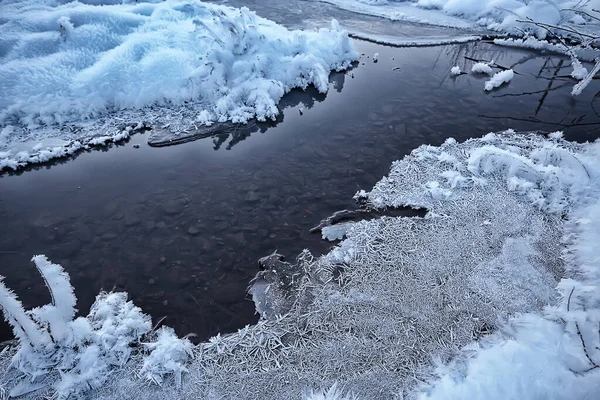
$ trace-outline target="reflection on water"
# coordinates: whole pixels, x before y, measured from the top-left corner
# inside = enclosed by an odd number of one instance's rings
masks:
[[[451,136],[459,140],[509,128],[517,130],[564,130],[568,139],[587,140],[598,137],[597,88],[595,81],[579,98],[570,97],[569,61],[564,58],[512,50],[482,43],[426,48],[387,48],[364,42],[356,42],[364,55],[355,70],[332,76],[331,90],[325,97],[312,91],[295,91],[283,101],[284,111],[278,120],[242,135],[229,134],[161,148],[147,146],[147,132],[107,151],[82,152],[75,160],[30,168],[18,174],[0,176],[0,273],[28,306],[40,305],[50,299],[29,259],[40,252],[64,265],[76,289],[80,309],[85,312],[100,289],[128,290],[134,302],[155,318],[167,316],[166,322],[182,334],[195,331],[201,340],[220,331],[229,332],[256,320],[252,302],[246,298],[245,288],[256,272],[258,258],[276,250],[290,258],[305,248],[321,254],[330,246],[308,231],[324,217],[353,205],[352,197],[358,189],[368,189],[388,171],[390,164],[422,143],[439,144]],[[482,91],[486,78],[471,75],[449,76],[450,67],[458,65],[467,72],[472,62],[465,57],[494,61],[519,73],[508,85],[490,93]],[[380,60],[375,64],[370,57],[378,51]],[[2,338],[8,337],[7,327],[3,325]]]
[[[168,128],[154,127],[148,138],[148,144],[157,147],[185,143],[194,140],[209,138],[213,138],[214,149],[219,150],[227,141],[226,149],[230,150],[233,146],[249,137],[253,133],[257,132],[264,133],[269,129],[275,127],[284,121],[285,110],[302,105],[307,108],[312,108],[316,102],[323,102],[327,96],[311,86],[305,90],[295,89],[281,100],[278,105],[280,112],[276,119],[259,122],[255,120],[245,124],[227,122],[214,124],[210,126],[201,126],[195,130],[182,132],[172,132]],[[335,72],[330,75],[331,87],[339,93],[343,87],[346,75],[351,69],[344,72]]]

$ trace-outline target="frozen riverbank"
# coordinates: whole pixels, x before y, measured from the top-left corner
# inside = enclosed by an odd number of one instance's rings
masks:
[[[544,137],[506,132],[460,143],[448,139],[441,147],[422,146],[392,166],[391,172],[370,191],[358,194],[376,208],[403,205],[428,208],[426,218],[383,218],[344,225],[347,238],[329,253],[316,259],[304,251],[294,267],[285,267],[265,276],[270,289],[261,295],[279,317],[264,315],[264,319],[231,335],[218,336],[193,349],[194,359],[185,365],[187,371],[180,386],[168,378],[161,387],[143,384],[141,355],[132,357],[118,378],[91,393],[92,398],[211,398],[278,399],[282,397],[299,398],[313,388],[328,388],[334,384],[360,398],[387,399],[399,395],[439,398],[511,398],[517,393],[528,398],[546,397],[583,399],[598,390],[597,312],[598,258],[592,250],[597,234],[597,195],[600,190],[599,143],[579,145],[563,141],[557,133]],[[10,368],[1,385],[8,390],[19,381],[18,372]],[[453,364],[439,370],[441,381],[435,379],[434,360]],[[482,350],[475,351],[472,342],[482,338]],[[525,363],[515,376],[513,362]],[[80,370],[65,370],[64,379]],[[432,383],[433,389],[422,388],[423,381]],[[521,357],[536,350],[536,357]],[[1,361],[9,363],[9,351]],[[559,378],[562,392],[555,385]]]
[[[250,130],[159,149],[146,146],[147,134],[134,135],[127,144],[103,151],[83,152],[79,157],[1,177],[0,273],[30,307],[42,304],[47,293],[28,259],[40,252],[66,268],[76,289],[79,309],[86,313],[99,290],[115,288],[128,291],[135,303],[157,319],[164,316],[181,336],[194,331],[202,341],[216,334],[232,331],[256,320],[251,302],[245,299],[245,289],[256,271],[256,260],[276,250],[291,258],[305,247],[321,255],[329,246],[309,231],[324,217],[336,211],[353,206],[352,196],[357,190],[371,188],[387,170],[392,161],[424,143],[439,144],[452,135],[462,142],[474,134],[462,128],[469,125],[482,134],[512,127],[521,130],[563,130],[570,140],[593,140],[596,136],[593,91],[585,92],[571,104],[569,78],[556,78],[546,94],[551,77],[568,73],[569,61],[553,55],[538,55],[482,43],[415,49],[397,49],[356,41],[364,64],[348,73],[333,74],[327,97],[314,91],[296,92],[282,100],[282,113],[275,124],[256,125]],[[514,66],[519,73],[509,85],[489,95],[482,90],[485,77],[471,76],[449,77],[448,70],[458,63],[467,71],[472,63],[465,56]],[[2,323],[2,339],[10,338],[7,329]],[[380,54],[378,64],[369,59],[376,52]]]
[[[362,65],[346,74],[333,74],[327,97],[312,91],[294,94],[281,104],[283,112],[275,123],[159,151],[144,146],[145,136],[137,136],[126,146],[115,147],[107,155],[99,152],[83,154],[76,160],[2,177],[2,199],[0,213],[5,223],[0,234],[2,275],[7,275],[7,286],[39,303],[44,302],[28,261],[32,254],[45,253],[72,274],[74,286],[82,293],[84,315],[91,298],[102,287],[129,291],[135,303],[157,318],[168,313],[167,325],[175,325],[179,332],[199,331],[203,337],[234,330],[251,321],[251,303],[243,301],[243,293],[258,257],[276,249],[294,256],[303,246],[315,248],[314,255],[323,253],[307,230],[329,213],[350,205],[353,192],[370,188],[393,161],[423,143],[438,145],[452,135],[461,142],[474,135],[512,126],[522,129],[564,129],[569,138],[583,140],[595,137],[594,92],[572,101],[569,95],[569,61],[565,58],[504,49],[480,43],[425,49],[390,49],[361,42]],[[473,62],[465,57],[489,60],[512,67],[519,73],[510,84],[488,95],[482,92],[484,79],[473,76],[450,77],[448,71],[457,64],[467,71]],[[446,174],[425,189],[444,198],[453,182],[463,184],[460,175]],[[207,385],[202,389],[187,387],[187,391],[217,391],[222,380],[237,381],[221,369],[217,379],[187,375]],[[305,389],[327,387],[334,381],[317,382],[308,375],[295,386],[284,390],[297,397]],[[529,297],[537,307],[557,296],[550,284],[540,284],[540,292]],[[364,378],[365,386],[340,380],[339,387],[372,398]],[[380,380],[383,389],[393,391],[402,380]],[[164,396],[148,383],[148,398]],[[461,384],[461,375],[453,373],[446,382]],[[278,371],[263,371],[263,383],[271,384],[268,378]],[[499,258],[505,265],[515,251],[508,246],[508,255]],[[476,333],[486,335],[490,326],[483,324]],[[541,261],[535,256],[530,264],[535,270]],[[109,387],[102,397],[118,396]],[[374,358],[356,364],[378,365]],[[554,220],[542,221],[552,232]],[[492,310],[492,315],[511,314],[503,310]],[[557,337],[557,325],[551,325],[552,337]],[[131,363],[131,371],[140,371],[139,364]],[[330,354],[347,350],[331,347]],[[457,343],[464,343],[465,336],[456,336]],[[377,64],[372,61],[373,53],[379,53]],[[225,339],[227,346],[238,339]],[[568,150],[579,149],[574,145],[566,145]],[[381,229],[395,228],[393,222]],[[274,327],[267,323],[256,329]],[[408,354],[391,354],[398,359]],[[525,224],[528,230],[538,225]]]
[[[327,91],[329,72],[347,69],[358,56],[347,35],[334,21],[330,28],[317,31],[290,31],[244,8],[238,9],[206,3],[188,3],[174,0],[166,2],[134,2],[98,4],[10,1],[2,3],[3,22],[0,26],[0,90],[3,94],[0,104],[0,168],[16,169],[28,163],[36,163],[75,152],[87,146],[122,140],[145,127],[168,127],[173,131],[190,130],[196,126],[225,121],[242,122],[255,118],[261,121],[275,118],[279,112],[277,105],[282,96],[294,88],[306,89],[311,84],[323,93]]]

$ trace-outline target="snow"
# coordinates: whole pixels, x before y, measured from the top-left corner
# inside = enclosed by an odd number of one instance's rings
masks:
[[[434,9],[430,7],[422,7],[418,6],[417,2],[410,1],[402,2],[391,1],[349,0],[325,0],[325,2],[332,4],[340,8],[354,12],[368,15],[372,15],[386,18],[396,21],[404,21],[424,23],[446,27],[454,27],[464,29],[468,29],[476,27],[475,22],[456,16],[452,16],[442,10]]]
[[[600,70],[600,59],[598,59],[593,69],[587,75],[583,77],[581,81],[573,87],[571,94],[575,96],[579,95],[589,84],[595,76]],[[578,70],[578,73],[584,71]]]
[[[278,115],[277,102],[294,87],[305,88],[312,84],[321,92],[327,92],[329,71],[346,69],[358,56],[346,33],[333,21],[330,29],[315,31],[290,31],[244,8],[238,9],[206,3],[174,0],[141,3],[130,1],[67,2],[25,0],[4,2],[2,6],[3,23],[0,27],[0,116],[0,168],[17,168],[29,162],[41,162],[52,157],[63,156],[83,147],[126,138],[125,128],[144,123],[177,129],[219,121],[245,122],[253,118],[260,120],[273,119]],[[63,140],[59,146],[46,146],[43,141],[51,138]]]
[[[514,71],[511,69],[507,70],[501,71],[493,75],[490,80],[485,82],[485,86],[484,87],[485,91],[490,91],[504,84],[509,82],[513,79],[514,75]]]
[[[323,227],[322,232],[322,239],[331,241],[340,240],[345,236],[349,228],[353,224],[350,222],[345,223],[339,223],[334,225]]]
[[[373,34],[353,30],[349,30],[349,37],[360,39],[375,43],[397,47],[426,47],[438,45],[455,44],[467,43],[481,40],[481,36],[471,35],[457,35],[455,34],[451,36],[443,35],[438,35],[433,37],[429,36],[421,38],[416,37],[407,38],[389,35]]]
[[[597,30],[597,21],[582,12],[594,14],[593,9],[598,7],[597,1],[583,2],[575,0],[560,0],[556,1],[544,0],[527,1],[521,0],[483,0],[479,1],[469,0],[412,0],[408,1],[390,0],[326,0],[327,2],[348,10],[388,18],[392,20],[402,20],[467,29],[483,28],[503,33],[520,36],[531,34],[543,40],[547,35],[547,29],[527,22],[528,18],[541,23],[550,25],[549,29],[563,35],[567,32],[553,29],[552,25],[564,25],[566,21],[571,21],[577,27],[595,25]],[[572,11],[574,8],[583,12]]]
[[[450,365],[441,365],[438,369],[440,378],[423,393],[422,399],[438,400],[445,399],[504,399],[508,398],[547,399],[594,399],[600,391],[600,338],[597,333],[600,322],[600,257],[597,251],[597,244],[600,239],[600,230],[599,171],[589,163],[600,156],[600,143],[596,142],[578,153],[578,160],[588,173],[589,178],[581,181],[586,190],[572,193],[570,206],[565,204],[563,211],[569,210],[569,219],[564,230],[566,273],[557,288],[561,296],[559,304],[546,306],[542,314],[525,314],[517,316],[502,330],[473,348],[465,349],[465,355]]]
[[[9,389],[2,383],[2,393],[8,391],[11,396],[30,395],[44,397],[43,393],[52,393],[52,398],[65,399],[71,396],[80,397],[91,389],[98,389],[104,384],[115,369],[123,367],[130,359],[135,346],[140,344],[141,337],[152,336],[150,318],[128,300],[126,293],[99,293],[87,316],[75,318],[75,307],[76,299],[68,275],[60,265],[51,263],[45,256],[39,255],[32,258],[51,295],[52,303],[26,311],[13,293],[0,281],[0,305],[6,319],[12,326],[19,343],[18,349],[5,359],[13,369],[18,370],[18,375],[12,378]],[[150,354],[144,358],[141,373],[157,383],[161,383],[165,375],[174,375],[176,382],[181,382],[181,374],[186,369],[182,366],[191,354],[191,343],[185,339],[179,339],[168,328],[162,328],[149,343],[144,343]]]
[[[583,66],[578,58],[574,56],[571,57],[573,70],[570,75],[574,78],[578,80],[583,80],[588,74],[588,73],[587,69]]]
[[[545,40],[541,40],[534,37],[529,37],[524,39],[514,38],[510,38],[506,39],[498,38],[494,39],[494,44],[510,47],[523,48],[533,49],[540,50],[547,50],[559,53],[564,54],[566,48],[561,44],[557,44],[551,43]]]
[[[192,349],[192,345],[189,341],[179,339],[172,328],[166,327],[161,327],[156,334],[156,342],[144,343],[144,346],[151,352],[144,360],[140,373],[146,376],[147,379],[158,384],[162,384],[165,375],[173,375],[175,380],[176,387],[181,387],[182,373],[188,372],[184,365],[188,359],[193,356]]]
[[[551,43],[546,40],[542,40],[532,37],[528,37],[524,39],[513,38],[505,39],[497,38],[493,40],[494,44],[502,46],[547,51],[562,54],[575,54],[579,60],[593,62],[599,54],[597,50],[588,47],[586,48],[574,45],[567,49],[563,44],[557,43]]]
[[[85,393],[89,399],[121,399],[238,398],[242,392],[244,398],[367,399],[411,398],[436,399],[593,398],[600,388],[600,353],[597,329],[600,318],[600,257],[596,250],[600,235],[600,142],[580,144],[564,141],[558,131],[544,136],[507,131],[460,143],[450,139],[440,146],[423,145],[392,165],[389,175],[381,179],[370,192],[360,191],[356,196],[375,208],[409,206],[429,209],[425,218],[383,217],[344,225],[345,239],[324,256],[314,257],[305,249],[294,263],[285,263],[274,253],[251,292],[266,307],[259,322],[228,335],[219,335],[196,347],[176,338],[168,327],[150,333],[150,320],[121,293],[101,293],[88,316],[72,320],[72,290],[63,269],[41,257],[33,258],[65,312],[57,314],[71,333],[71,339],[54,343],[45,325],[24,310],[12,292],[0,284],[0,301],[5,315],[13,324],[21,345],[1,354],[0,388],[28,398],[66,393]],[[44,366],[59,364],[62,375]],[[162,386],[143,384],[148,380]]]
[[[456,76],[461,74],[461,70],[459,66],[455,66],[451,68],[451,75]]]
[[[489,63],[481,62],[477,62],[472,66],[471,71],[472,73],[477,74],[483,74],[492,75],[493,71]]]

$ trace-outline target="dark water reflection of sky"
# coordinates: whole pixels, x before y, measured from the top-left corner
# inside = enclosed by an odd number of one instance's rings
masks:
[[[275,250],[292,258],[305,247],[320,255],[330,247],[308,232],[321,218],[353,205],[352,196],[358,189],[368,189],[387,172],[391,163],[421,144],[441,144],[448,136],[461,140],[504,129],[553,131],[563,128],[568,139],[587,140],[597,138],[600,121],[592,106],[598,88],[595,82],[577,99],[568,94],[574,82],[564,76],[570,72],[568,59],[478,43],[428,48],[388,48],[364,42],[355,43],[364,54],[359,65],[350,72],[332,75],[331,91],[324,97],[312,91],[291,93],[284,101],[282,118],[245,137],[210,138],[164,148],[147,147],[145,134],[134,136],[130,142],[105,151],[84,152],[73,160],[46,165],[17,174],[0,176],[0,273],[28,306],[40,305],[50,300],[29,258],[41,252],[65,267],[76,289],[81,310],[85,312],[100,289],[128,290],[133,301],[156,319],[166,315],[166,322],[182,334],[195,331],[202,340],[217,333],[232,331],[256,320],[253,305],[245,296],[246,285],[256,272],[258,258]],[[448,71],[456,64],[466,69],[472,64],[465,56],[495,61],[518,72],[511,84],[489,94],[482,91],[485,78],[468,75],[451,78]],[[379,63],[372,63],[373,53],[379,52]],[[2,337],[8,337],[7,326],[3,326]]]

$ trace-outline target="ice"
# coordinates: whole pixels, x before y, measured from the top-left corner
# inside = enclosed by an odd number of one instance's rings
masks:
[[[454,35],[450,36],[443,34],[433,36],[433,35],[421,38],[417,37],[412,37],[408,39],[391,35],[375,34],[366,33],[361,31],[353,30],[349,30],[349,34],[351,37],[365,40],[375,43],[397,47],[425,47],[437,45],[456,44],[467,43],[481,40],[481,36],[469,35]]]
[[[236,9],[197,1],[189,2],[174,0],[140,3],[132,1],[97,1],[84,3],[24,0],[4,2],[2,6],[3,23],[0,27],[0,128],[0,167],[16,168],[28,162],[38,162],[70,153],[81,147],[125,139],[130,134],[124,130],[144,123],[177,129],[219,121],[245,122],[253,118],[260,120],[274,119],[279,112],[277,105],[282,96],[293,88],[313,85],[322,93],[327,91],[329,71],[345,69],[359,57],[346,33],[333,21],[330,29],[315,31],[292,31],[258,16],[246,8]],[[36,146],[46,138],[60,138],[77,146],[63,145],[63,150]],[[20,151],[15,151],[23,142],[29,145]]]
[[[306,393],[302,398],[302,400],[358,400],[358,397],[351,394],[345,395],[341,389],[339,388],[337,384],[333,384],[329,389],[325,390],[312,390]]]
[[[514,71],[510,69],[508,70],[500,71],[492,76],[490,80],[485,82],[485,86],[484,87],[485,91],[490,91],[504,84],[509,82],[513,79],[514,75]]]

